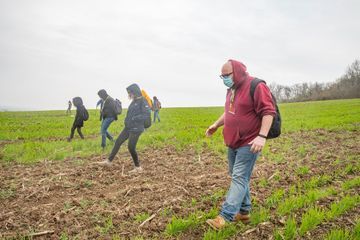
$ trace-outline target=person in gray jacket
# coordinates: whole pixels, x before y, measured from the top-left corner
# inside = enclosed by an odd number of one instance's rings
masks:
[[[101,89],[98,93],[99,97],[103,100],[103,104],[101,109],[100,112],[100,121],[102,121],[101,128],[101,137],[102,135],[101,147],[104,149],[106,146],[106,139],[107,137],[110,141],[114,141],[112,136],[108,131],[108,129],[113,121],[117,120],[117,115],[115,111],[115,102],[113,98],[109,96],[105,90]]]

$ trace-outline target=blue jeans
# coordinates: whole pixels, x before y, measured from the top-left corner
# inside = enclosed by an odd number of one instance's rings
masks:
[[[109,132],[107,131],[111,124],[115,119],[114,117],[110,117],[102,120],[101,129],[101,134],[102,138],[101,145],[103,148],[106,146],[106,138],[110,139],[112,142],[113,138]]]
[[[157,118],[160,123],[159,110],[155,110],[154,112],[154,116],[153,123],[154,121],[155,123]]]
[[[259,154],[255,154],[250,151],[250,146],[246,146],[235,149],[229,148],[228,151],[229,173],[232,178],[231,184],[227,194],[225,202],[223,203],[220,215],[224,217],[228,221],[233,221],[235,215],[240,212],[245,213],[249,212],[251,209],[250,186],[249,185],[251,175],[257,158]]]

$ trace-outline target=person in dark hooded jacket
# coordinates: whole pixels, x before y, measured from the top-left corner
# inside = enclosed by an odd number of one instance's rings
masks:
[[[71,129],[71,133],[69,138],[67,140],[70,142],[74,136],[75,129],[77,129],[77,131],[82,140],[83,139],[84,139],[81,129],[84,125],[84,121],[87,114],[88,114],[86,109],[81,98],[80,97],[77,97],[73,98],[73,103],[76,108],[77,108],[76,113],[76,115]]]
[[[126,117],[124,122],[125,126],[124,128],[116,140],[115,144],[109,157],[103,163],[108,165],[111,164],[122,144],[128,139],[128,149],[132,157],[135,167],[130,173],[138,173],[142,172],[142,171],[136,150],[136,146],[139,138],[145,129],[144,127],[144,123],[151,113],[150,107],[148,105],[146,101],[143,97],[140,89],[137,84],[131,84],[127,89],[129,97],[132,101],[128,108]]]
[[[108,129],[113,121],[117,120],[117,115],[115,111],[115,102],[113,98],[109,96],[105,90],[101,88],[98,92],[99,97],[103,100],[102,105],[100,111],[100,121],[102,121],[101,128],[101,137],[102,135],[101,147],[104,149],[106,146],[106,139],[107,137],[110,141],[114,141],[112,136],[108,131]]]

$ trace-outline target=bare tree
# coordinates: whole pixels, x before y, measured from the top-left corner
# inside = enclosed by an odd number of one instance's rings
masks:
[[[291,86],[285,86],[274,83],[270,84],[270,89],[278,101],[287,102],[303,101],[318,100],[335,99],[350,98],[360,98],[360,60],[355,60],[346,70],[345,74],[338,79],[334,82],[330,83],[309,83],[295,84]]]

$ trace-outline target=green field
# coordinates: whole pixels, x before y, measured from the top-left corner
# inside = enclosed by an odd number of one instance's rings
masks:
[[[92,110],[83,130],[86,140],[81,140],[76,133],[73,142],[66,142],[74,117],[66,115],[64,111],[24,112],[0,112],[0,160],[2,168],[1,177],[0,207],[10,207],[2,212],[5,216],[0,221],[6,221],[9,227],[0,228],[0,236],[27,236],[31,233],[55,228],[55,235],[62,239],[82,239],[87,237],[99,239],[269,239],[360,239],[360,146],[360,99],[279,104],[283,122],[283,133],[280,138],[267,141],[267,145],[256,165],[251,184],[254,195],[252,201],[254,205],[250,225],[232,224],[217,233],[205,225],[206,218],[216,216],[217,212],[228,187],[229,180],[226,176],[226,151],[220,130],[211,138],[206,138],[204,132],[222,113],[223,107],[193,108],[167,108],[160,110],[161,123],[156,123],[141,136],[139,143],[139,152],[142,160],[148,169],[143,178],[133,178],[123,174],[124,168],[130,168],[132,163],[128,161],[127,148],[123,147],[113,170],[105,170],[91,165],[95,160],[107,156],[111,149],[111,142],[103,153],[100,146],[100,126],[98,111]],[[58,218],[57,212],[70,222],[51,223],[52,215],[44,213],[43,217],[36,219],[37,223],[48,222],[38,225],[30,218],[33,207],[30,200],[34,197]],[[126,110],[116,122],[111,125],[110,132],[117,136],[122,128]],[[139,232],[139,225],[153,215],[154,220],[144,223],[147,228]],[[50,187],[43,193],[42,183],[47,183]],[[72,224],[74,218],[80,223],[76,226]],[[17,220],[30,222],[20,224]],[[104,179],[103,174],[111,177]],[[117,211],[115,206],[122,206]],[[152,193],[145,194],[149,189]],[[48,193],[57,188],[61,189]]]
[[[1,161],[35,162],[43,159],[56,160],[61,160],[67,157],[87,157],[101,152],[100,145],[100,130],[99,113],[94,110],[90,110],[90,119],[86,122],[83,132],[87,140],[83,141],[77,138],[70,144],[64,141],[69,134],[72,123],[74,117],[65,115],[64,111],[28,112],[0,112],[0,141],[6,142],[1,151]],[[211,139],[204,138],[204,133],[207,127],[215,121],[223,111],[223,107],[212,107],[210,108],[170,108],[161,110],[161,124],[155,124],[142,136],[139,145],[140,149],[147,147],[163,147],[167,145],[175,146],[179,150],[194,148],[200,151],[204,148],[208,148],[222,155],[226,150],[223,145],[221,130]],[[313,130],[317,129],[336,130],[359,130],[360,118],[360,99],[348,100],[279,104],[283,119],[283,133]],[[123,121],[126,111],[112,124],[109,131],[117,137],[123,126]]]

